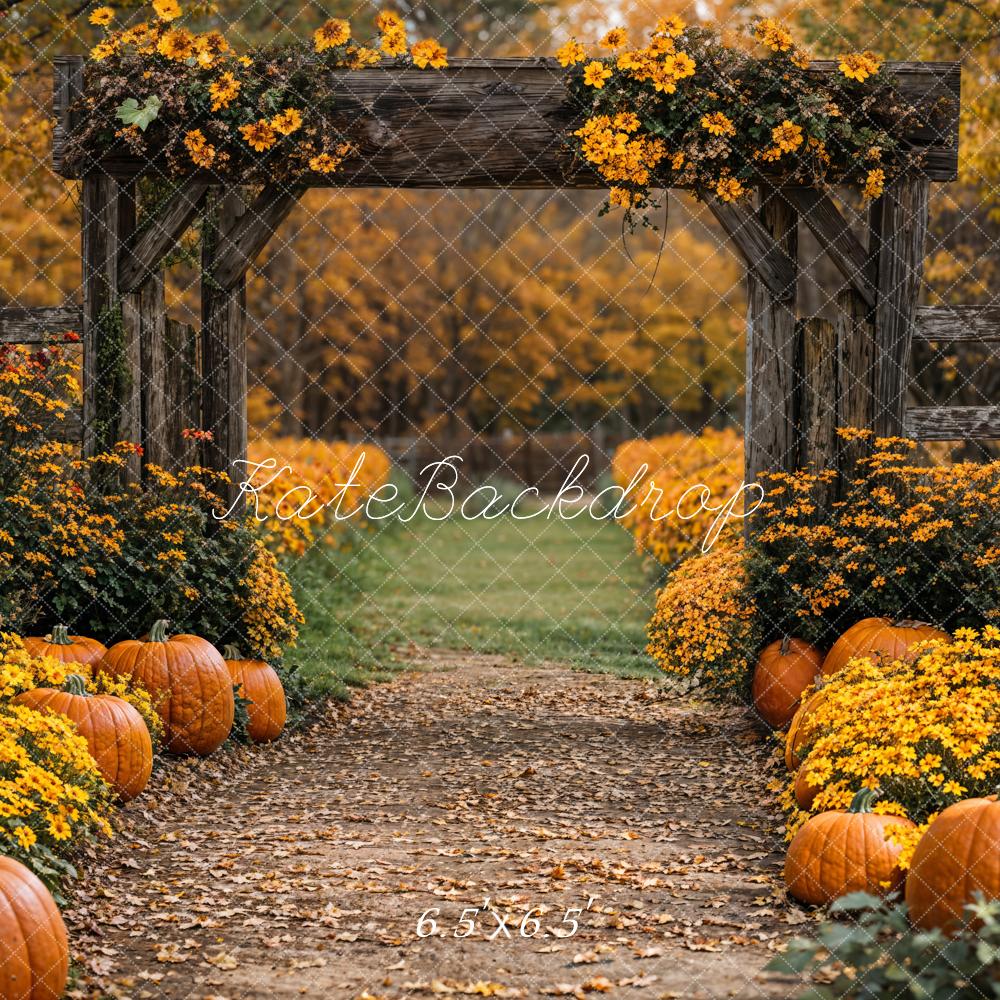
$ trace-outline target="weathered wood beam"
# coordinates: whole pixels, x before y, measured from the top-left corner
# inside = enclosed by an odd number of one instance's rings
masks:
[[[770,471],[790,471],[797,466],[799,441],[797,403],[800,395],[797,383],[797,327],[795,311],[795,280],[783,277],[779,296],[761,279],[759,271],[750,268],[747,277],[748,297],[745,439],[745,482],[758,482],[761,474]],[[769,188],[761,190],[760,222],[770,241],[790,261],[797,262],[797,215],[789,204]],[[752,533],[753,525],[748,522],[747,530]]]
[[[73,55],[71,56],[58,56],[53,59],[53,116],[55,120],[52,137],[52,165],[55,173],[65,176],[64,169],[63,155],[67,141],[72,134],[79,119],[79,113],[75,106],[83,94],[85,61],[83,56]],[[82,176],[85,171],[73,171],[75,177]]]
[[[332,97],[358,130],[359,156],[349,158],[337,173],[311,178],[315,186],[434,188],[542,188],[563,187],[600,188],[606,185],[567,151],[566,136],[581,119],[584,109],[575,105],[565,86],[569,73],[553,59],[453,59],[447,69],[434,71],[386,65],[359,70],[331,70]],[[927,123],[900,139],[924,158],[924,170],[929,178],[948,182],[957,176],[958,118],[961,72],[959,63],[886,63],[884,68],[895,76],[903,96]],[[71,60],[57,61],[56,93],[72,93],[72,100],[60,99],[54,158],[57,171],[69,176],[64,160],[66,137],[73,131],[68,110],[80,94],[79,77],[69,79]],[[169,177],[169,165],[155,159],[138,159],[119,149],[102,157],[104,170],[129,176],[145,171]],[[817,61],[811,66],[817,77],[839,72],[835,61]],[[246,178],[211,177],[215,183],[240,183]]]
[[[207,182],[199,179],[183,180],[179,188],[164,206],[134,236],[122,249],[119,262],[118,282],[121,292],[130,292],[139,288],[154,272],[192,222],[199,210],[209,186]]]
[[[930,306],[917,307],[914,334],[915,339],[926,342],[944,342],[970,344],[986,344],[1000,341],[1000,306],[960,305]]]
[[[875,307],[876,297],[873,271],[868,253],[850,227],[847,221],[828,194],[816,188],[806,187],[788,187],[782,189],[782,195],[788,199],[839,271],[871,309]]]
[[[166,314],[164,273],[158,270],[142,283],[140,290],[126,297],[137,299],[141,355],[141,386],[143,465],[144,474],[148,465],[168,466],[170,462],[170,447],[166,437],[168,396],[165,365],[165,342]]]
[[[289,188],[279,185],[269,185],[263,189],[257,197],[231,225],[220,234],[210,273],[211,279],[223,290],[232,289],[245,275],[247,270],[272,237],[275,231],[297,204],[303,190],[297,187]]]
[[[797,275],[797,264],[782,248],[754,212],[747,204],[739,202],[725,202],[714,195],[705,194],[704,201],[721,226],[740,252],[747,265],[778,301],[787,302],[794,298]]]
[[[798,406],[800,439],[797,463],[801,467],[811,466],[816,471],[837,469],[840,451],[838,438],[840,389],[838,331],[833,324],[823,318],[813,317],[799,322],[798,375],[800,398]],[[839,483],[835,478],[818,480],[813,487],[812,496],[819,512],[829,512],[838,495]]]
[[[924,441],[976,440],[1000,439],[1000,406],[970,406],[948,407],[929,406],[907,408],[905,415],[905,436]]]
[[[165,327],[163,384],[164,392],[165,427],[163,431],[164,448],[168,457],[166,461],[167,467],[174,471],[197,463],[197,441],[184,436],[185,429],[201,427],[200,394],[201,389],[197,357],[197,335],[192,326],[167,318]]]
[[[55,336],[69,332],[81,332],[83,325],[83,315],[81,307],[76,305],[29,308],[15,307],[7,307],[0,309],[0,343],[27,344],[45,344]]]
[[[852,286],[841,290],[836,299],[835,325],[838,350],[837,414],[839,427],[864,429],[873,426],[877,407],[872,384],[876,353],[872,310]],[[847,440],[840,438],[838,448],[839,458],[837,464],[840,475],[842,491],[845,478],[851,476],[858,460],[870,451],[869,443],[863,439]]]
[[[929,181],[924,177],[902,177],[887,186],[884,194],[871,205],[871,245],[877,260],[876,278],[877,300],[875,311],[875,352],[872,387],[876,408],[870,427],[880,436],[896,436],[903,433],[905,402],[911,379],[910,366],[911,347],[915,329],[916,306],[923,274],[924,250],[929,214]]]

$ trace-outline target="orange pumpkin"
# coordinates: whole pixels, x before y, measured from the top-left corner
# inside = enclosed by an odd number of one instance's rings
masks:
[[[87,740],[89,750],[105,780],[114,788],[123,802],[133,799],[145,789],[152,771],[153,753],[151,738],[147,726],[138,711],[123,699],[110,695],[88,695],[85,678],[72,674],[67,680],[64,689],[38,688],[19,694],[14,701],[37,710],[48,710],[67,717],[75,724],[79,734]]]
[[[963,921],[965,906],[974,901],[974,895],[980,891],[987,899],[1000,899],[1000,801],[994,796],[961,801],[944,809],[920,838],[913,855],[905,893],[912,921],[922,929],[939,928],[950,933],[958,929]]]
[[[773,728],[783,728],[789,724],[800,702],[803,691],[814,683],[819,673],[823,658],[819,650],[800,639],[785,637],[766,646],[760,655],[754,673],[752,684],[752,696],[755,709],[764,721]]]
[[[59,911],[49,892],[37,877],[24,866],[12,858],[0,856],[0,999],[5,1000],[56,1000],[64,994],[68,980],[69,954],[67,932]]]
[[[811,730],[808,724],[809,718],[825,699],[826,695],[821,687],[814,692],[797,709],[791,721],[786,735],[784,760],[789,771],[797,770],[802,762],[800,752],[804,744],[811,734]]]
[[[36,657],[47,656],[52,657],[64,663],[78,663],[88,667],[98,664],[107,652],[106,646],[94,639],[80,636],[70,636],[66,625],[55,625],[48,637],[28,637],[23,640],[25,648],[31,655]]]
[[[789,894],[802,902],[814,905],[828,904],[843,895],[858,891],[884,895],[898,889],[903,884],[904,874],[897,864],[902,847],[886,839],[886,829],[891,826],[915,826],[907,818],[875,814],[870,809],[876,792],[864,788],[855,795],[849,810],[824,812],[810,818],[796,834],[788,849],[784,873]]]
[[[103,670],[141,685],[159,700],[158,710],[164,723],[164,746],[172,753],[208,756],[228,738],[234,720],[235,704],[230,674],[222,657],[211,643],[194,635],[167,636],[167,621],[155,622],[146,640],[127,640],[118,643],[109,650],[101,664]]]
[[[926,623],[908,620],[893,621],[887,618],[866,618],[846,630],[830,649],[822,665],[822,675],[829,676],[843,669],[851,658],[862,656],[880,656],[890,660],[912,661],[916,655],[911,650],[916,643],[931,639],[950,639],[949,634]]]
[[[274,669],[264,661],[244,659],[234,645],[225,646],[223,654],[234,686],[238,689],[238,694],[250,702],[247,710],[249,718],[248,735],[256,743],[273,741],[279,737],[285,725],[287,711],[285,695],[280,679]]]
[[[795,800],[799,808],[806,811],[810,810],[817,796],[822,789],[822,785],[814,785],[808,779],[806,766],[804,762],[798,769],[793,788]]]

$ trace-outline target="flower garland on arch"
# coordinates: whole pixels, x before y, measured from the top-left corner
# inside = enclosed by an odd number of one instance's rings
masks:
[[[776,19],[758,19],[750,26],[750,36],[765,52],[764,57],[725,45],[714,30],[687,26],[679,17],[660,18],[644,46],[633,47],[624,28],[611,29],[600,40],[601,53],[593,57],[574,39],[556,51],[561,66],[576,68],[569,87],[587,117],[569,140],[575,153],[593,167],[611,189],[602,213],[614,206],[625,208],[627,225],[651,225],[650,214],[658,205],[652,190],[663,187],[687,187],[732,202],[747,195],[752,185],[767,177],[807,185],[844,184],[856,186],[868,200],[881,196],[886,183],[914,161],[897,138],[917,123],[914,109],[904,101],[880,59],[871,52],[844,54],[834,75],[810,72],[810,57]]]
[[[117,28],[119,13],[111,6],[98,7],[90,13],[90,23],[105,29],[104,38],[90,50],[83,121],[67,148],[68,161],[85,163],[94,149],[125,148],[133,157],[165,158],[171,174],[180,176],[198,169],[222,172],[236,167],[247,182],[275,179],[304,180],[335,172],[356,149],[351,139],[351,120],[331,92],[329,69],[360,69],[390,60],[399,65],[433,70],[447,66],[447,51],[433,38],[409,43],[403,19],[387,9],[375,16],[376,37],[363,41],[354,38],[349,21],[333,18],[317,28],[310,40],[283,47],[262,47],[237,55],[222,31],[193,31],[178,0],[152,0],[151,18]]]

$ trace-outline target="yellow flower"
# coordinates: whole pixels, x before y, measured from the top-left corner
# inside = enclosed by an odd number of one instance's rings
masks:
[[[868,199],[877,199],[883,194],[885,181],[885,171],[879,167],[868,172],[863,190],[864,197]]]
[[[406,34],[404,30],[400,29],[383,32],[380,38],[380,49],[387,55],[391,57],[403,55],[407,50],[407,45]]]
[[[776,146],[783,152],[794,152],[804,142],[802,127],[786,119],[778,126],[772,129],[772,138]]]
[[[184,140],[185,146],[193,162],[198,166],[206,169],[212,166],[216,158],[216,152],[215,147],[208,143],[201,129],[187,132]]]
[[[186,29],[181,28],[167,31],[157,43],[157,52],[174,61],[181,62],[190,58],[196,53],[196,42],[193,34]]]
[[[229,72],[225,72],[218,79],[210,84],[209,91],[212,101],[211,107],[212,111],[218,111],[227,108],[239,94],[241,89],[241,82]]]
[[[678,15],[670,15],[657,21],[655,32],[656,34],[663,35],[669,38],[677,38],[682,34],[686,26],[685,22]]]
[[[842,57],[838,67],[845,77],[862,83],[869,77],[877,74],[881,65],[881,60],[874,54],[869,52],[849,54]]]
[[[583,62],[586,58],[586,50],[574,39],[572,39],[557,49],[555,54],[558,61],[564,67],[568,67]]]
[[[89,19],[91,24],[99,26],[108,26],[114,19],[114,12],[113,8],[106,6],[95,8],[91,13]]]
[[[734,202],[745,194],[745,188],[737,178],[727,176],[719,178],[716,188],[716,192],[721,199],[726,202]]]
[[[91,49],[90,54],[91,59],[98,62],[103,61],[115,54],[116,49],[113,44],[106,42],[100,42]]]
[[[755,24],[753,30],[754,37],[760,42],[775,52],[785,52],[791,49],[793,45],[793,38],[787,28],[778,20],[771,18],[765,18]]]
[[[628,39],[626,31],[624,27],[619,27],[610,30],[601,38],[599,44],[603,47],[613,51],[623,47],[628,43]]]
[[[426,39],[416,42],[411,49],[411,56],[415,65],[419,68],[425,68],[429,66],[435,68],[443,68],[447,66],[447,52],[435,39]]]
[[[316,52],[323,52],[331,48],[345,44],[351,38],[351,28],[347,21],[340,19],[330,19],[314,32],[314,43]]]
[[[159,18],[165,22],[170,22],[181,16],[182,12],[178,0],[153,0],[153,8]]]
[[[292,134],[302,126],[303,120],[301,112],[293,108],[288,108],[271,120],[271,127],[279,134],[287,136]]]
[[[735,136],[736,132],[735,127],[731,121],[724,113],[718,111],[710,114],[703,115],[701,119],[701,126],[711,134],[718,136]]]
[[[241,134],[246,142],[257,152],[263,152],[274,146],[277,141],[277,136],[270,122],[265,119],[258,122],[240,127]]]
[[[584,81],[586,85],[599,89],[603,88],[606,80],[612,76],[612,70],[600,62],[595,60],[590,62],[585,68],[584,75]]]
[[[401,29],[404,27],[402,19],[395,12],[384,10],[378,13],[375,19],[375,26],[379,32],[383,32]]]

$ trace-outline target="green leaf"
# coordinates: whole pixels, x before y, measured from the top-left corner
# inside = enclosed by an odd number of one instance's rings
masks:
[[[159,97],[151,94],[141,106],[135,98],[128,98],[117,108],[116,117],[127,126],[137,126],[143,133],[157,117],[162,103]]]
[[[881,898],[865,892],[854,892],[843,896],[834,901],[829,908],[830,913],[852,912],[860,910],[878,910],[884,905]]]

